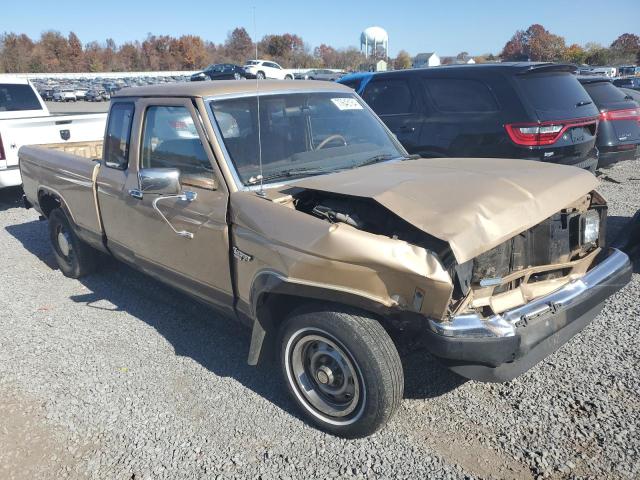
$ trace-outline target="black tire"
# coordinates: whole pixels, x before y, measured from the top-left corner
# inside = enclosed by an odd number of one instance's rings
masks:
[[[280,366],[290,394],[307,418],[323,430],[340,437],[355,438],[370,435],[386,424],[398,407],[403,395],[404,379],[401,361],[394,343],[378,321],[354,310],[319,305],[314,308],[309,307],[296,311],[286,319],[280,330]]]
[[[258,73],[257,71],[256,78],[259,79],[264,79],[266,78],[264,72],[260,71]]]
[[[70,224],[65,213],[60,208],[56,208],[49,214],[49,227],[50,239],[55,257],[60,269],[65,276],[76,279],[88,274],[95,270],[99,253],[94,249],[79,239]]]
[[[289,74],[285,75],[285,80],[291,80],[294,78],[290,75]]]

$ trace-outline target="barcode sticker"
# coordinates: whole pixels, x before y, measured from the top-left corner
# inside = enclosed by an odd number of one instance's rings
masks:
[[[336,105],[338,109],[343,110],[358,110],[363,108],[362,106],[356,99],[347,97],[339,97],[337,98],[332,98],[331,101]]]

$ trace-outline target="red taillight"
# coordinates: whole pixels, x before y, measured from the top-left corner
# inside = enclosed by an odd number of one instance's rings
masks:
[[[6,160],[4,148],[1,135],[0,136],[0,160]]]
[[[553,144],[569,129],[575,127],[590,127],[591,133],[595,135],[597,128],[597,121],[595,117],[578,121],[553,121],[537,123],[523,124],[506,124],[505,128],[511,140],[518,145],[527,146],[540,146]]]
[[[607,122],[605,121],[624,120],[636,120],[640,122],[640,108],[634,108],[630,109],[613,110],[604,111],[600,113],[600,121]]]

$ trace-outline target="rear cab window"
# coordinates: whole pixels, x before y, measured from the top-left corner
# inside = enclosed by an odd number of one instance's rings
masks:
[[[125,170],[128,166],[131,129],[134,111],[134,104],[130,102],[117,102],[112,105],[109,113],[107,130],[104,148],[104,157],[106,166],[114,169]]]
[[[573,73],[565,72],[529,72],[522,75],[516,75],[514,79],[519,91],[528,105],[534,110],[540,121],[548,121],[597,116],[599,112],[589,96]]]
[[[0,112],[13,111],[42,110],[42,106],[31,86],[26,84],[0,84]]]

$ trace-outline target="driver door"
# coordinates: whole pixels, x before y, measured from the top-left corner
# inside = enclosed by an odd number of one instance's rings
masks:
[[[139,268],[210,303],[231,308],[233,297],[229,261],[228,226],[226,220],[229,196],[201,123],[200,116],[189,99],[139,99],[136,103],[136,127],[139,140],[130,153],[129,167],[117,214],[122,218],[114,221],[127,226],[116,229],[118,237],[113,240]],[[163,169],[179,169],[183,192],[190,192],[196,197],[192,201],[161,194],[152,194],[141,191],[138,173],[145,168]],[[179,235],[175,231],[189,232],[192,237]],[[104,226],[109,237],[108,224]]]

